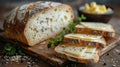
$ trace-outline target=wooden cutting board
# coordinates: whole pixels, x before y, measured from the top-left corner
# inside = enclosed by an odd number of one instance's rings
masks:
[[[61,66],[62,67],[68,60],[63,59],[58,57],[56,51],[55,53],[54,48],[47,48],[47,42],[45,42],[47,41],[43,42],[39,44],[32,47],[26,46],[25,45],[20,43],[21,46],[24,50],[25,48],[25,51],[29,54],[33,55],[45,61],[46,62],[58,67],[59,66]],[[110,39],[107,41],[107,47],[103,48],[101,51],[100,57],[101,56],[110,50],[114,47],[118,45],[116,44],[120,39],[120,37],[118,36],[114,37],[116,38]],[[10,40],[4,37],[3,34],[0,34],[0,41],[7,42],[15,43],[14,42],[13,40]]]

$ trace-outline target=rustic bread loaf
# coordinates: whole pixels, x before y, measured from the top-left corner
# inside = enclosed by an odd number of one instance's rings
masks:
[[[76,25],[75,29],[75,33],[80,33],[87,34],[100,35],[106,38],[110,37],[109,38],[115,37],[115,31],[112,26],[113,25],[101,23],[91,22],[82,22],[81,25]]]
[[[55,50],[59,55],[59,57],[73,61],[83,63],[97,63],[99,60],[99,49],[98,49],[95,47],[85,46],[81,46],[69,44],[62,44],[58,45],[55,49]]]
[[[75,45],[88,46],[94,46],[98,48],[102,48],[106,46],[106,42],[104,38],[101,36],[94,35],[84,34],[68,34],[64,36],[64,42],[66,43],[70,43]]]
[[[53,37],[57,34],[63,30],[63,28],[65,28],[72,22],[74,17],[72,9],[69,5],[59,3],[55,2],[49,2],[37,1],[39,2],[35,2],[27,4],[17,7],[9,13],[5,20],[4,26],[5,32],[5,36],[8,38],[17,40],[26,44],[30,46],[32,46],[41,42],[42,41],[51,37]]]

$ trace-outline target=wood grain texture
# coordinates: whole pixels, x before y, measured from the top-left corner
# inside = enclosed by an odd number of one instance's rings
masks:
[[[27,53],[37,57],[47,62],[48,63],[53,65],[54,66],[58,66],[56,67],[61,66],[62,66],[68,61],[57,56],[57,54],[54,50],[54,46],[53,48],[48,48],[47,45],[48,44],[47,41],[45,41],[37,45],[30,47],[23,45],[25,44],[19,43],[19,45],[23,48],[24,48]],[[106,47],[102,49],[100,54],[101,56],[116,46],[118,45],[116,44],[120,39],[120,37],[118,36],[114,37],[116,38],[111,39],[110,38],[107,42],[108,47],[107,45]],[[4,37],[2,32],[0,35],[0,40],[4,41],[3,40],[5,41],[3,42],[7,41],[5,42],[10,42],[14,43],[14,41],[12,40],[10,40]]]
[[[115,38],[108,40],[107,41],[107,47],[106,47],[101,50],[100,56],[101,56],[113,48],[119,44],[115,44],[118,42],[119,42],[120,38],[119,36],[116,36]]]

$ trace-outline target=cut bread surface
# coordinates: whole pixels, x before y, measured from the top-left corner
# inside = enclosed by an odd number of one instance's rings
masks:
[[[55,2],[39,1],[38,2],[34,2],[23,5],[16,8],[10,12],[5,20],[4,26],[5,32],[5,36],[8,38],[17,40],[30,46],[34,46],[34,45],[39,43],[51,37],[53,37],[57,34],[63,30],[63,28],[69,27],[67,26],[73,21],[74,15],[72,9],[69,5],[64,4]]]
[[[100,35],[104,37],[115,37],[115,31],[112,26],[111,24],[98,23],[92,22],[82,22],[81,25],[76,25],[75,29],[75,33],[80,33],[87,34]]]
[[[78,46],[67,44],[61,44],[55,48],[55,50],[56,52],[66,56],[68,56],[64,58],[68,58],[66,59],[77,62],[88,63],[94,63],[98,62],[99,58],[99,50],[95,47],[82,46]],[[73,58],[74,58],[74,59],[73,60]]]
[[[84,34],[68,34],[64,36],[64,42],[75,44],[83,45],[94,46],[99,47],[99,46],[103,47],[107,46],[106,45],[105,39],[101,36],[92,35]]]
[[[39,42],[44,40],[48,38],[53,36],[54,35],[58,34],[59,32],[63,30],[63,28],[68,26],[70,23],[72,21],[70,12],[65,12],[69,9],[65,9],[61,7],[56,7],[58,8],[55,8],[48,10],[44,12],[38,13],[28,21],[30,23],[27,23],[25,30],[25,35],[30,44],[35,44],[36,42],[39,43]],[[65,5],[64,7],[66,7]]]
[[[82,22],[81,24],[85,27],[93,29],[106,31],[113,32],[114,32],[114,30],[112,26],[113,25],[103,23],[99,23],[91,22]],[[79,27],[79,26],[78,25],[78,27]]]

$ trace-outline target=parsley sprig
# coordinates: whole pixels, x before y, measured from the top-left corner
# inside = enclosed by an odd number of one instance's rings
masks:
[[[5,44],[4,49],[5,50],[7,55],[11,55],[20,54],[22,53],[22,48],[16,45],[18,45],[17,41],[15,44],[7,43]]]
[[[57,46],[59,43],[63,41],[64,37],[65,33],[66,35],[66,30],[64,28],[60,33],[59,35],[54,38],[50,38],[49,41],[48,45],[47,46],[49,49],[51,46],[52,45]]]
[[[51,38],[50,37],[49,42],[47,46],[49,49],[51,46],[52,45],[57,46],[59,43],[63,41],[64,37],[65,34],[70,33],[74,33],[75,26],[78,24],[81,24],[82,21],[87,19],[86,18],[83,14],[79,17],[78,18],[78,22],[80,23],[74,22],[72,22],[71,25],[70,23],[68,27],[69,27],[68,31],[64,28],[62,32],[61,30],[61,33],[57,36],[55,38]]]
[[[81,22],[82,22],[82,21],[87,19],[87,17],[82,14],[80,15],[82,16],[78,17],[78,21]]]

